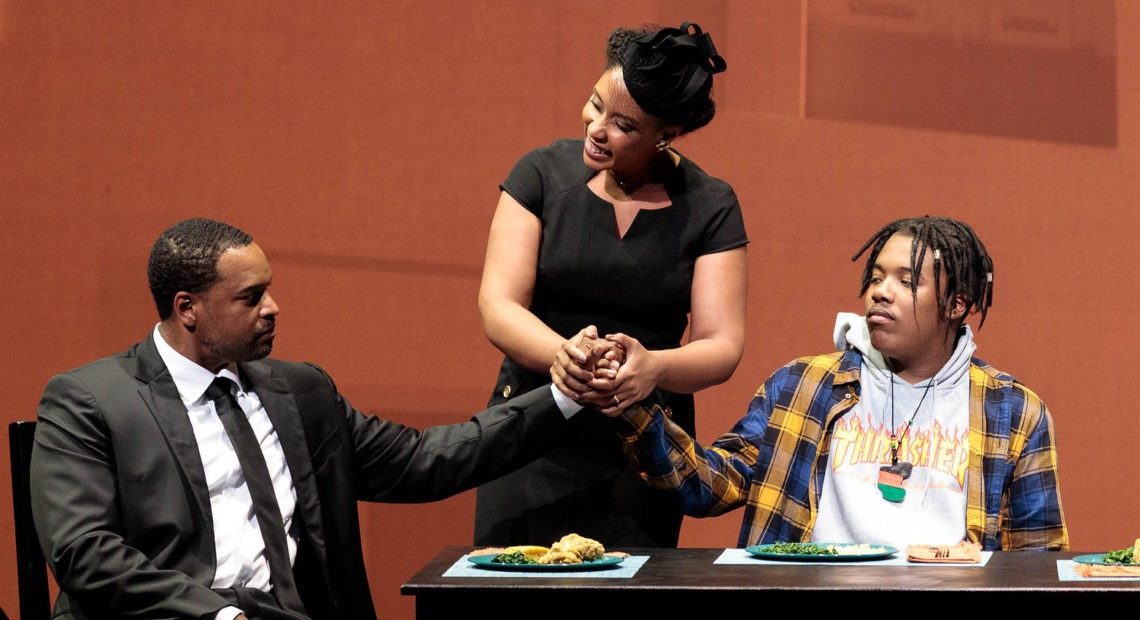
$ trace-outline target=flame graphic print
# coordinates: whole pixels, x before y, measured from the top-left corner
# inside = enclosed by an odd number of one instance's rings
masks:
[[[944,476],[932,476],[932,480],[957,481],[956,491],[963,492],[968,463],[968,428],[944,428],[936,419],[931,427],[913,427],[902,437],[898,457],[900,461],[910,462],[916,467],[925,467]],[[870,464],[890,465],[890,430],[885,424],[873,422],[870,415],[845,417],[838,421],[834,433],[832,448],[833,474],[851,466]],[[900,431],[906,426],[900,423]]]

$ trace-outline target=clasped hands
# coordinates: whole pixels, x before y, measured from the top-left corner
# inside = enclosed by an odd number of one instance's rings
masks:
[[[562,344],[550,369],[553,384],[569,397],[610,417],[616,417],[626,409],[647,396],[655,388],[655,381],[650,379],[651,355],[636,339],[623,334],[615,334],[599,337],[595,326],[588,326]]]

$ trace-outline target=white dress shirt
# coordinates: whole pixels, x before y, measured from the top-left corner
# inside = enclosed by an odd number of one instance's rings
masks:
[[[154,333],[155,344],[172,377],[188,413],[201,457],[210,499],[217,562],[212,588],[247,587],[270,591],[271,583],[264,542],[257,520],[252,500],[235,451],[212,402],[204,394],[216,376],[227,377],[240,386],[239,377],[230,369],[223,369],[216,375],[179,354],[164,341],[156,326]],[[239,387],[234,390],[238,404],[246,414],[262,449],[287,531],[291,524],[296,504],[296,494],[280,442],[269,418],[256,393]],[[295,560],[297,548],[293,537],[287,536],[290,562]],[[218,615],[219,620],[233,615]]]

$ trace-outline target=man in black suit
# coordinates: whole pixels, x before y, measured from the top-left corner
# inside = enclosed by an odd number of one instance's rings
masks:
[[[266,256],[248,234],[221,222],[195,218],[175,224],[156,240],[148,265],[148,280],[161,319],[150,336],[127,351],[52,377],[41,400],[32,463],[33,510],[40,541],[60,589],[54,612],[59,618],[267,618],[375,618],[362,553],[356,501],[417,502],[437,500],[474,487],[530,461],[565,433],[579,407],[552,387],[542,387],[462,423],[418,430],[358,412],[337,390],[331,378],[316,365],[269,360],[278,308],[268,291],[272,275]]]

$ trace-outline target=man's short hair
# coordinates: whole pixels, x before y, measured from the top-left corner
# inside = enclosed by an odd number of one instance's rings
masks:
[[[217,263],[221,254],[230,249],[248,246],[253,242],[252,236],[236,227],[217,221],[203,218],[182,220],[162,233],[153,246],[148,260],[147,275],[150,288],[160,319],[164,320],[172,314],[174,297],[178,292],[201,293],[214,284],[218,278]]]

